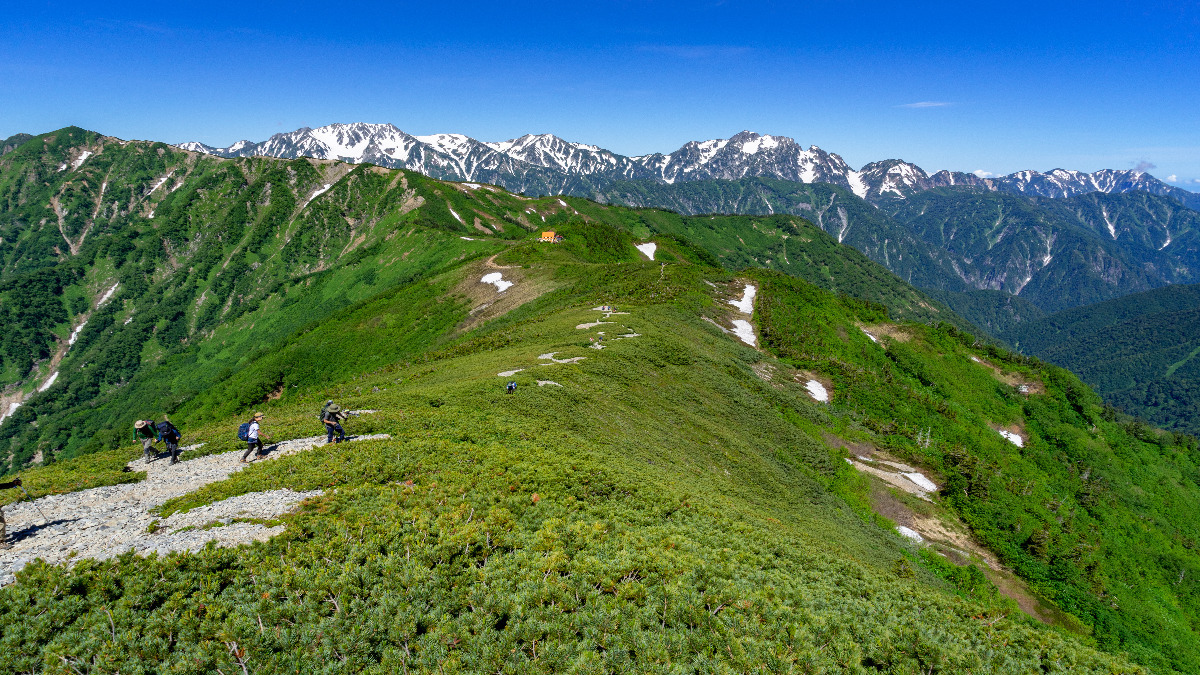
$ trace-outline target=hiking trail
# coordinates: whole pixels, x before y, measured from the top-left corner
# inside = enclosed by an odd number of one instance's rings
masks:
[[[242,495],[163,518],[156,517],[151,510],[174,498],[222,480],[250,465],[239,462],[244,446],[236,450],[182,461],[172,467],[167,456],[147,464],[143,457],[127,463],[131,471],[147,471],[147,478],[137,483],[108,486],[37,498],[3,507],[12,548],[0,551],[0,587],[15,582],[14,574],[39,557],[54,565],[85,558],[104,560],[132,550],[145,556],[155,551],[161,556],[174,551],[199,551],[209,540],[224,548],[268,539],[283,532],[284,526],[267,527],[257,522],[233,522],[234,518],[273,519],[288,512],[305,499],[322,494],[322,490],[297,493],[286,488]],[[269,443],[267,458],[258,461],[270,461],[325,445],[325,435]],[[350,442],[391,438],[387,433],[349,437]],[[152,521],[159,521],[159,529],[152,533],[147,530]],[[197,444],[182,448],[183,455],[202,446]]]

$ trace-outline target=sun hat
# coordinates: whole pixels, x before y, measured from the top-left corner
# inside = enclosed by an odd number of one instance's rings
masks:
[[[256,412],[253,416],[254,419],[264,418],[265,417],[264,413],[260,412]]]
[[[143,420],[139,420],[134,423],[135,428],[139,429],[143,428],[147,425],[147,421]]]
[[[340,406],[336,404],[333,404],[328,407],[328,412],[336,413],[341,411],[341,410]]]

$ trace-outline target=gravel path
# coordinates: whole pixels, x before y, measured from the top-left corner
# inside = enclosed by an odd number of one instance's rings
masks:
[[[198,551],[209,541],[216,541],[218,546],[233,546],[268,539],[283,532],[283,525],[269,528],[259,523],[231,522],[235,518],[274,518],[288,512],[304,499],[323,494],[319,491],[299,492],[283,489],[241,495],[159,520],[149,511],[169,500],[223,479],[249,465],[239,462],[243,450],[210,455],[170,465],[167,457],[148,464],[141,458],[127,464],[132,471],[147,471],[147,479],[137,483],[103,487],[50,496],[3,507],[12,549],[0,550],[0,587],[14,582],[14,573],[36,558],[55,564],[78,558],[108,559],[132,549],[144,555],[156,550],[161,556],[172,551]],[[325,445],[325,435],[268,444],[265,462]],[[390,438],[386,433],[348,438],[353,441]],[[152,534],[146,530],[157,519],[161,528]],[[201,446],[185,446],[184,453]]]

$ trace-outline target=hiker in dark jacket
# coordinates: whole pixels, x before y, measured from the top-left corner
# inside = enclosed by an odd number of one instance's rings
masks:
[[[157,434],[155,424],[152,420],[139,420],[134,423],[134,430],[133,434],[134,440],[140,440],[142,443],[144,457],[147,463],[153,461],[151,449],[155,443],[157,438]]]
[[[11,544],[7,542],[6,533],[6,526],[2,509],[0,509],[0,550],[11,548]],[[0,489],[11,489],[22,485],[22,480],[18,478],[8,483],[0,483]]]
[[[345,414],[341,410],[340,406],[336,404],[330,404],[326,409],[322,419],[327,431],[327,443],[334,442],[340,443],[346,438],[345,433],[340,423]],[[338,437],[335,442],[334,436],[336,430]]]
[[[158,440],[164,442],[171,456],[171,460],[170,464],[173,465],[178,462],[179,448],[179,442],[181,439],[181,433],[168,419],[164,413],[163,421],[158,423],[156,427],[158,434]]]

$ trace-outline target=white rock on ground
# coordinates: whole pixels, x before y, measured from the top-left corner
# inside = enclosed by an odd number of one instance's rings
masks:
[[[14,582],[14,573],[38,557],[55,564],[82,558],[108,559],[132,550],[142,554],[200,550],[209,540],[223,547],[265,540],[284,531],[282,526],[269,528],[259,523],[231,523],[234,517],[271,519],[286,513],[302,500],[322,493],[318,491],[300,493],[285,489],[242,495],[160,520],[161,529],[152,534],[146,531],[151,522],[159,519],[149,511],[167,501],[224,479],[249,465],[239,463],[243,449],[182,461],[172,467],[166,457],[148,464],[140,458],[128,464],[132,471],[147,471],[147,478],[137,483],[102,487],[43,497],[31,502],[21,502],[4,508],[12,549],[0,550],[0,586]],[[325,435],[270,444],[265,462],[325,445]],[[390,438],[386,433],[351,438],[356,441]],[[225,524],[206,530],[198,528],[215,523]],[[201,446],[187,446],[185,452]]]
[[[585,357],[573,357],[565,359],[558,359],[554,356],[559,352],[552,352],[544,354],[538,356],[539,360],[549,360],[557,364],[567,364],[576,363],[587,358]],[[542,365],[551,365],[549,364],[539,364]]]

